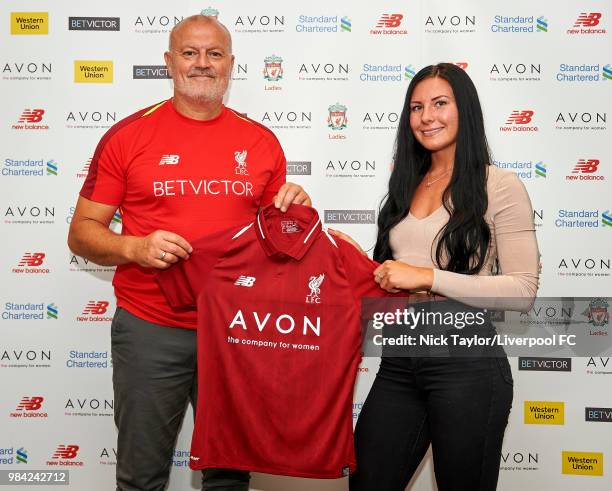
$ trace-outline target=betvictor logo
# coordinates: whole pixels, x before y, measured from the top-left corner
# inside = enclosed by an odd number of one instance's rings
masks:
[[[519,357],[518,362],[518,368],[522,371],[526,370],[533,371],[550,371],[571,372],[572,362],[572,358],[557,358],[535,357]]]
[[[120,31],[120,17],[68,17],[68,30],[105,31]]]
[[[165,65],[133,65],[133,79],[167,79],[171,78],[171,77]]]
[[[612,408],[605,408],[585,407],[585,421],[592,422],[612,422]]]

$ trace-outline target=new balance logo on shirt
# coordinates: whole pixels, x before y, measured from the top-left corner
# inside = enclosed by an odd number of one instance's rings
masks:
[[[257,278],[248,276],[242,276],[242,275],[235,281],[234,285],[238,286],[251,287],[253,286]]]
[[[179,155],[169,154],[163,154],[161,158],[159,165],[175,165],[179,163],[180,156]]]

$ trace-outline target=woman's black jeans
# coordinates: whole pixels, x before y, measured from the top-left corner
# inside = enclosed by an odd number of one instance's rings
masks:
[[[513,399],[513,380],[507,357],[497,349],[497,357],[383,357],[378,373],[360,414],[355,431],[357,469],[350,479],[350,491],[403,491],[419,465],[430,444],[432,445],[435,475],[439,491],[491,491],[496,489],[503,438]]]

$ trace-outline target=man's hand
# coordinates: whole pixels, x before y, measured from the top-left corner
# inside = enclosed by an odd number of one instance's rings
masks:
[[[166,269],[172,264],[176,263],[180,259],[187,260],[193,249],[189,243],[182,237],[174,233],[162,230],[158,230],[145,237],[131,237],[127,249],[126,255],[134,262],[144,267],[150,267],[160,269]]]
[[[108,266],[120,265],[134,262],[144,267],[151,267],[163,270],[180,259],[188,259],[193,249],[186,240],[175,233],[158,230],[144,237],[126,236],[115,233],[108,228],[117,207],[95,202],[80,196],[71,222],[68,240],[69,247],[76,254],[86,258],[97,264]]]
[[[280,208],[281,212],[286,212],[289,207],[289,205],[293,203],[308,206],[313,206],[309,196],[300,185],[287,182],[280,188],[277,194],[273,199],[274,204],[276,208]]]

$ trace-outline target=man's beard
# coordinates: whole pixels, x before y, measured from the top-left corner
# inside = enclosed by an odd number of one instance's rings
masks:
[[[220,78],[210,71],[202,70],[193,70],[188,76],[186,80],[174,80],[174,86],[176,91],[181,95],[197,103],[208,103],[222,101],[224,95],[227,90],[229,80]],[[212,83],[207,83],[205,88],[198,82],[198,77],[189,77],[195,75],[206,75],[208,74],[212,75],[210,79]]]

